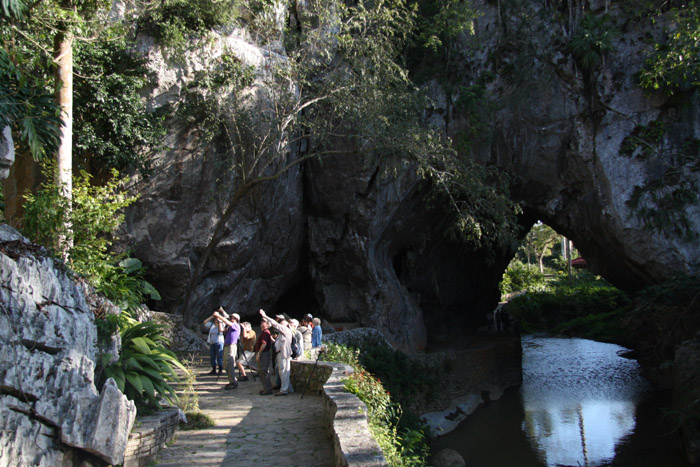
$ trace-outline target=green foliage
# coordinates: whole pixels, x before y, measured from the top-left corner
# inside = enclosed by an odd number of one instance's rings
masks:
[[[487,94],[486,82],[489,78],[487,73],[480,78],[480,83],[469,86],[460,86],[458,89],[458,96],[455,109],[461,115],[465,116],[467,126],[463,133],[458,136],[457,143],[457,148],[460,152],[467,153],[471,150],[471,143],[486,127],[489,120],[489,112],[494,108],[494,104]]]
[[[0,129],[10,125],[20,136],[19,141],[27,144],[34,158],[38,160],[51,153],[58,147],[61,125],[58,107],[55,102],[54,96],[46,91],[46,82],[41,78],[36,78],[16,65],[6,49],[0,47]],[[16,52],[14,60],[23,61],[20,55]],[[4,22],[4,18],[0,17],[0,27]]]
[[[187,371],[177,358],[175,354],[166,348],[169,343],[163,334],[163,326],[152,322],[144,322],[140,323],[128,317],[125,312],[121,314],[120,332],[122,343],[122,349],[118,361],[105,367],[102,373],[102,385],[107,378],[113,378],[119,388],[130,400],[134,400],[139,405],[148,403],[158,406],[158,395],[171,403],[177,402],[177,395],[169,383],[178,380],[175,368]]]
[[[204,37],[213,29],[231,23],[238,17],[239,1],[185,0],[165,0],[156,8],[149,11],[147,15],[140,19],[143,28],[161,44],[176,51],[184,51],[191,41]]]
[[[119,179],[116,170],[112,171],[111,178],[102,186],[91,185],[91,175],[84,171],[73,179],[72,202],[63,196],[63,188],[55,184],[53,174],[55,170],[53,163],[47,163],[43,172],[45,181],[36,194],[25,195],[24,233],[35,242],[45,245],[56,255],[59,251],[58,244],[59,238],[67,236],[69,225],[73,233],[73,245],[68,252],[73,269],[95,285],[99,284],[100,273],[99,268],[111,258],[108,249],[112,242],[110,236],[123,223],[123,214],[119,213],[127,206],[134,202],[136,198],[127,196],[121,191],[121,187],[128,182],[128,178]]]
[[[422,430],[401,429],[399,423],[402,413],[400,405],[392,403],[390,395],[382,386],[381,381],[365,371],[357,370],[344,381],[346,390],[358,396],[367,406],[370,431],[380,446],[389,466],[424,466],[427,458],[428,451],[425,436]]]
[[[358,360],[360,353],[358,349],[328,343],[325,358],[330,361],[337,361],[353,366],[355,370],[344,382],[346,390],[358,396],[366,405],[368,409],[368,420],[372,434],[379,444],[385,457],[391,466],[424,466],[429,452],[422,427],[410,426],[401,423],[403,412],[400,404],[393,402],[390,392],[385,390],[380,379],[375,377],[362,367]],[[373,346],[375,352],[380,346]],[[363,349],[363,356],[368,349]]]
[[[540,273],[538,269],[532,266],[525,265],[520,260],[513,260],[508,266],[499,285],[500,292],[504,295],[511,293],[530,289],[541,288],[545,285],[545,280],[544,275]]]
[[[646,89],[660,90],[670,95],[676,92],[689,90],[700,86],[700,63],[697,58],[700,54],[700,3],[695,0],[687,1],[680,7],[672,11],[671,16],[673,26],[668,30],[666,43],[660,44],[655,44],[655,51],[647,60],[639,76],[641,86]]]
[[[511,318],[517,321],[522,331],[526,333],[552,330],[566,322],[591,315],[614,313],[630,305],[630,298],[623,292],[612,286],[602,279],[590,276],[582,273],[572,285],[567,278],[562,278],[548,284],[547,289],[527,293],[511,300],[506,308]]]
[[[418,362],[410,358],[403,352],[394,349],[383,343],[375,343],[363,346],[360,356],[361,364],[369,371],[382,378],[384,384],[391,393],[396,401],[403,405],[407,404],[411,401],[428,395],[432,388],[430,371]]]
[[[73,244],[68,253],[71,268],[89,282],[94,288],[123,309],[130,309],[142,304],[145,298],[159,299],[159,293],[143,278],[145,270],[137,258],[127,258],[111,253],[112,236],[123,221],[122,210],[137,199],[122,193],[122,187],[129,179],[119,179],[117,171],[113,168],[111,177],[101,186],[92,185],[90,175],[83,171],[73,179],[73,195],[71,204],[62,194],[61,190],[53,181],[54,164],[47,163],[44,170],[45,181],[36,193],[26,195],[23,232],[32,240],[49,248],[54,254],[58,254],[58,240],[68,234],[67,225],[72,226]]]
[[[84,164],[89,161],[93,170],[105,171],[112,167],[121,170],[137,168],[144,172],[148,171],[147,151],[157,150],[161,147],[164,134],[163,117],[154,112],[148,112],[140,93],[148,80],[143,60],[135,58],[128,52],[126,42],[123,36],[118,39],[104,39],[88,43],[77,43],[75,48],[76,78],[74,93],[74,107],[80,110],[75,114],[74,127],[75,153]]]
[[[433,51],[446,46],[455,38],[465,32],[474,33],[474,21],[481,14],[463,0],[446,0],[440,1],[420,0],[414,3],[418,6],[418,26],[416,34],[416,40],[418,44]]]
[[[24,17],[27,9],[27,6],[24,1],[20,0],[2,0],[1,4],[2,6],[2,13],[7,17],[20,18],[20,19]]]
[[[111,343],[112,338],[119,330],[119,325],[120,317],[116,314],[106,314],[102,317],[95,318],[95,324],[97,329],[98,343],[101,348],[109,348]]]
[[[325,349],[324,354],[325,359],[329,361],[343,363],[351,366],[358,369],[361,366],[359,358],[360,353],[359,349],[352,347],[340,345],[332,343],[323,344]]]
[[[623,139],[620,149],[620,154],[626,156],[631,157],[637,155],[640,157],[647,157],[659,154],[659,149],[658,145],[662,142],[666,131],[665,125],[659,121],[653,121],[647,125],[637,125],[631,134]]]
[[[484,166],[459,157],[455,155],[437,154],[433,153],[434,158],[425,162],[418,172],[432,182],[436,188],[434,194],[439,203],[452,209],[451,229],[448,231],[459,238],[464,238],[475,248],[482,248],[487,253],[493,255],[495,251],[513,249],[517,247],[516,240],[520,228],[517,221],[517,216],[521,211],[520,207],[508,197],[508,176],[497,168],[492,166]]]
[[[626,314],[624,309],[618,309],[618,310],[596,313],[590,315],[577,317],[573,319],[560,324],[554,327],[553,331],[558,334],[576,335],[576,336],[593,340],[605,342],[620,342],[623,338],[623,325]]]
[[[134,310],[148,299],[155,300],[161,300],[159,292],[144,278],[146,270],[139,259],[131,257],[127,257],[115,263],[105,261],[99,271],[99,281],[95,286],[97,291],[103,294],[123,310]]]
[[[609,22],[609,17],[606,15],[599,17],[589,13],[584,16],[580,29],[571,39],[570,44],[570,50],[582,68],[588,70],[592,70],[601,64],[606,54],[613,50],[613,41],[618,37],[619,33]]]

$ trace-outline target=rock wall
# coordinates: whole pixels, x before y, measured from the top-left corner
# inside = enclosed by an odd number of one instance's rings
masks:
[[[117,464],[122,462],[128,434],[133,424],[136,412],[134,405],[118,389],[113,380],[109,380],[99,394],[93,382],[95,366],[98,357],[97,332],[94,322],[95,310],[91,308],[82,289],[37,246],[30,244],[13,229],[0,223],[0,376],[0,466],[31,465],[46,466],[98,465]]]
[[[482,0],[474,3],[482,15],[475,20],[475,35],[463,38],[460,57],[455,57],[451,93],[436,84],[442,107],[439,112],[449,133],[456,139],[474,129],[474,119],[484,121],[472,146],[475,159],[498,166],[510,175],[512,195],[519,200],[534,220],[540,219],[573,240],[593,270],[623,289],[632,290],[667,279],[675,273],[696,273],[700,271],[700,207],[696,196],[699,184],[697,140],[700,136],[700,109],[697,92],[681,92],[672,97],[641,89],[637,75],[653,50],[653,43],[663,43],[665,29],[673,26],[664,15],[652,24],[635,3],[591,0],[576,2],[491,2]],[[571,39],[581,32],[583,15],[608,16],[607,28],[617,32],[610,51],[603,55],[599,64],[585,68],[570,51]],[[483,87],[485,96],[477,109],[463,103],[476,84]]]
[[[636,75],[650,49],[647,38],[662,36],[664,18],[652,27],[610,2],[478,2],[474,35],[465,34],[446,74],[426,83],[436,103],[428,118],[443,125],[456,142],[471,134],[471,157],[499,167],[510,175],[512,194],[525,208],[524,227],[540,218],[573,240],[593,270],[625,289],[635,289],[681,271],[696,272],[700,266],[699,238],[672,232],[674,225],[687,225],[688,232],[700,230],[700,207],[692,202],[675,209],[663,209],[658,199],[679,189],[697,187],[699,173],[677,156],[700,135],[696,95],[685,95],[682,102],[647,94],[638,86]],[[300,317],[306,311],[335,322],[348,321],[380,329],[393,344],[407,350],[420,350],[451,342],[478,327],[498,299],[497,285],[511,253],[498,253],[487,263],[485,254],[445,237],[445,216],[439,207],[427,207],[422,184],[410,166],[390,176],[339,140],[335,149],[346,154],[305,163],[247,195],[229,221],[194,288],[187,324],[195,324],[220,305],[251,320],[259,307]],[[236,181],[221,175],[221,157],[214,145],[200,145],[195,132],[173,122],[165,145],[173,149],[156,154],[154,176],[136,179],[134,189],[142,197],[128,212],[125,240],[134,242],[164,300],[155,309],[181,313],[186,288]],[[260,47],[242,29],[216,35],[198,54],[174,69],[146,37],[141,43],[154,75],[149,101],[153,109],[177,99],[196,74],[228,49],[257,72],[249,94],[254,105],[264,106],[264,81],[271,64],[285,56],[281,41],[272,49]],[[600,65],[584,70],[569,51],[568,42],[577,32],[584,11],[600,15],[607,11],[613,26],[622,32]],[[665,128],[652,157],[631,142],[651,125]],[[462,104],[477,83],[484,88],[484,98],[470,106]],[[669,166],[681,175],[677,186],[653,188],[666,180]],[[654,228],[665,214],[672,228]],[[583,7],[567,20],[573,3]],[[297,148],[290,148],[289,161],[297,157]]]
[[[647,94],[637,85],[637,74],[651,48],[650,43],[661,38],[668,21],[661,17],[654,25],[630,12],[633,2],[593,0],[563,2],[474,1],[481,15],[474,20],[474,32],[457,38],[458,49],[439,67],[418,63],[435,104],[427,116],[458,143],[471,138],[466,154],[481,162],[496,165],[510,175],[512,195],[526,209],[521,221],[526,228],[539,218],[573,240],[594,272],[629,290],[662,280],[677,272],[697,272],[700,267],[700,240],[691,234],[700,230],[700,207],[695,202],[700,173],[693,169],[698,154],[688,154],[700,138],[697,96],[691,92],[673,100],[659,94]],[[380,329],[393,344],[406,350],[432,349],[477,329],[499,298],[497,286],[512,251],[490,256],[444,236],[446,216],[440,207],[426,204],[423,184],[409,165],[389,174],[341,140],[335,145],[339,155],[298,165],[277,180],[259,186],[243,198],[222,229],[222,236],[190,290],[190,282],[238,181],[215,143],[204,143],[194,128],[172,118],[163,149],[152,157],[153,175],[134,178],[132,188],[141,198],[128,210],[123,239],[147,267],[164,301],[150,305],[161,312],[182,313],[188,300],[185,324],[193,326],[221,305],[251,321],[260,307],[298,317],[308,312],[334,322],[351,322]],[[144,93],[152,110],[182,99],[193,79],[229,52],[255,70],[255,82],[244,92],[250,109],[266,108],[265,88],[270,68],[286,55],[281,36],[266,46],[259,45],[242,26],[218,32],[182,61],[169,59],[150,37],[140,36],[138,49],[147,58],[153,79]],[[569,51],[569,40],[578,32],[584,13],[610,14],[612,26],[621,32],[599,65],[584,69]],[[297,160],[301,148],[289,146],[288,161]],[[286,24],[284,8],[278,8],[278,23]],[[649,129],[663,129],[648,142]],[[232,103],[233,96],[221,95],[222,103]],[[691,203],[673,203],[685,196]],[[296,19],[308,21],[300,10]]]
[[[260,186],[244,197],[225,226],[222,239],[212,251],[191,294],[185,325],[195,326],[220,305],[253,321],[260,307],[299,318],[307,311],[331,321],[349,321],[382,329],[393,344],[408,350],[421,350],[430,345],[425,320],[442,332],[433,333],[441,339],[455,338],[463,328],[476,326],[465,312],[467,308],[487,309],[497,298],[497,271],[485,274],[469,265],[482,262],[483,256],[445,237],[444,213],[426,208],[421,183],[411,167],[403,167],[396,176],[387,176],[376,164],[367,162],[341,141],[336,148],[347,153],[297,166],[275,181]],[[188,284],[239,179],[222,175],[225,163],[215,144],[201,145],[195,129],[185,129],[174,120],[164,146],[171,148],[154,156],[154,174],[147,178],[135,176],[132,188],[141,197],[127,212],[123,243],[134,245],[135,253],[149,268],[149,278],[164,298],[152,308],[182,314]],[[267,71],[285,50],[270,50],[256,45],[241,29],[215,35],[199,53],[174,69],[148,37],[142,38],[141,49],[148,56],[153,76],[148,100],[153,109],[179,99],[193,76],[230,50],[246,65],[256,69],[255,81],[246,94],[250,107],[264,106]],[[289,147],[288,161],[298,158],[297,148]],[[442,327],[445,315],[460,326]]]

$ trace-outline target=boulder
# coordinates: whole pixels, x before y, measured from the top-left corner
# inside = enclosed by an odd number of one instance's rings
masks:
[[[447,448],[441,450],[436,454],[432,458],[432,464],[436,467],[465,467],[466,463],[460,454],[456,451],[452,449]]]

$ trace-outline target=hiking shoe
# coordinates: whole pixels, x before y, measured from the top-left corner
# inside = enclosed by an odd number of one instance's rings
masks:
[[[207,375],[214,375],[216,374],[216,370],[215,368],[213,369],[208,373],[204,374]]]
[[[223,388],[227,390],[234,389],[238,388],[237,387],[237,383],[236,385],[232,384],[228,384]]]
[[[238,381],[248,381],[249,379],[250,378],[246,375],[247,376],[240,377],[239,376]]]
[[[223,369],[219,369],[218,371],[218,375],[222,375],[224,374],[224,370]]]
[[[275,393],[275,396],[286,396],[289,394],[286,392],[280,392],[282,391]]]
[[[273,392],[270,390],[264,391],[266,390],[263,390],[258,392],[260,393],[258,394],[263,395],[271,395]]]

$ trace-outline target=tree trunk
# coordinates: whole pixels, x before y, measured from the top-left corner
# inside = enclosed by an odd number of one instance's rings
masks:
[[[62,125],[60,143],[57,154],[57,161],[56,184],[62,188],[63,194],[69,201],[69,210],[72,197],[72,136],[73,114],[73,34],[69,32],[62,32],[56,36],[54,45],[55,59],[57,65],[56,76],[56,91],[57,101],[61,111],[61,119]],[[65,260],[72,245],[72,227],[69,222],[66,226],[67,235],[59,239],[59,248]]]
[[[541,274],[544,274],[544,270],[543,263],[544,254],[546,251],[546,247],[538,257],[539,270]]]

